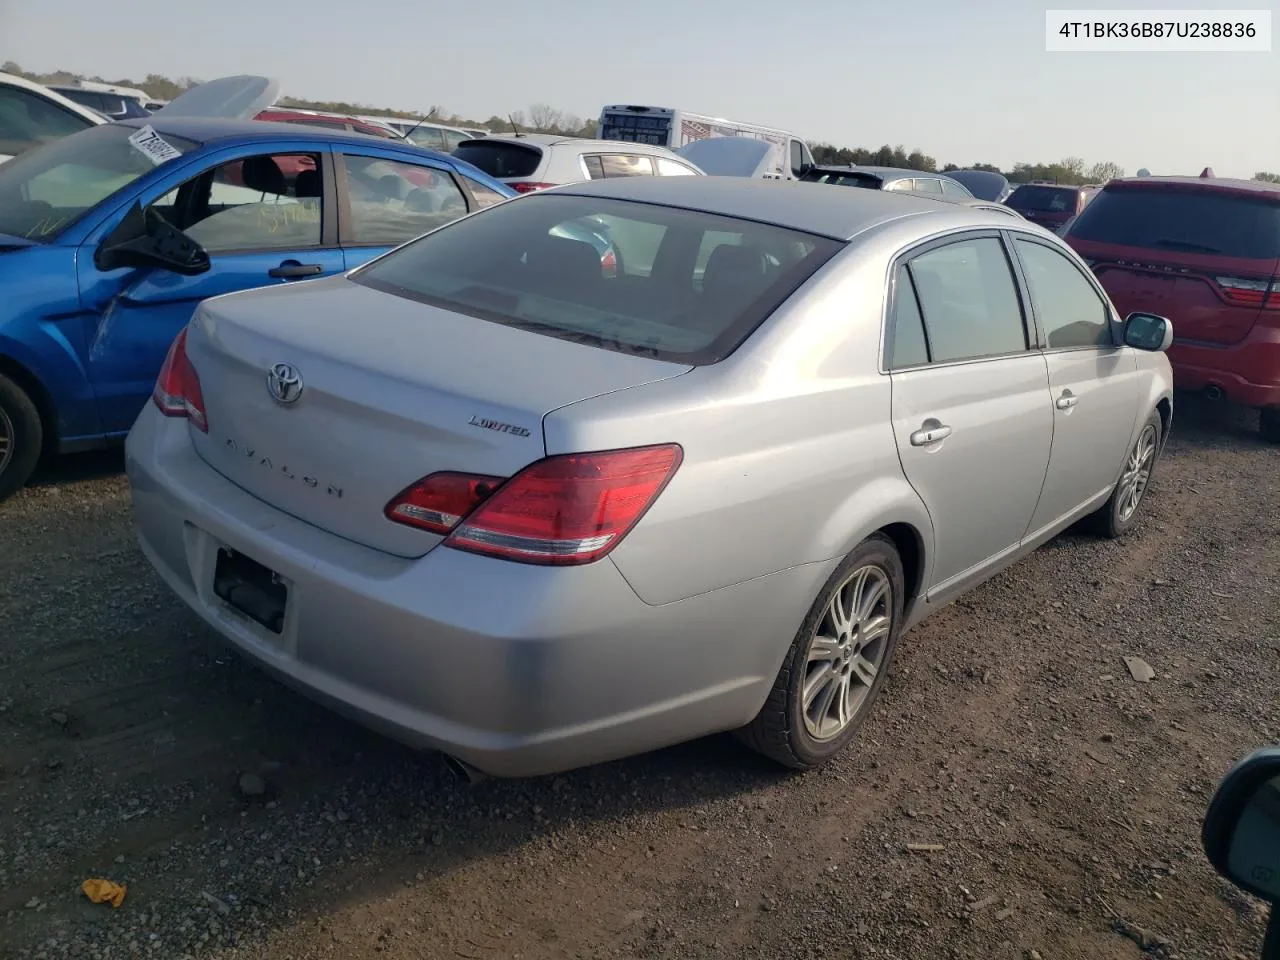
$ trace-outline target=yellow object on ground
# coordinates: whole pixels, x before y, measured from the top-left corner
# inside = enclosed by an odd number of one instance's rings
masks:
[[[113,908],[121,907],[127,891],[126,885],[103,879],[88,879],[83,882],[81,889],[90,900],[95,903],[109,902]]]

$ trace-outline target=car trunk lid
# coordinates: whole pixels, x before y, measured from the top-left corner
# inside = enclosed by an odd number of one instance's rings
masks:
[[[340,277],[207,301],[198,312],[188,339],[188,353],[202,385],[210,432],[190,431],[197,451],[208,464],[247,491],[287,513],[343,537],[398,556],[422,556],[441,538],[388,520],[382,512],[391,498],[424,476],[439,471],[459,471],[506,478],[545,454],[542,417],[563,405],[685,373],[690,367],[604,350],[470,317],[359,285]],[[285,384],[284,403],[272,395],[269,379],[276,364]]]

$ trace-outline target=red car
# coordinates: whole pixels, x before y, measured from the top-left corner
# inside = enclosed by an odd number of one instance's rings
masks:
[[[1066,186],[1051,184],[1032,183],[1018,186],[1002,203],[1014,210],[1027,219],[1055,232],[1083,211],[1095,192],[1095,188],[1080,186]]]
[[[1213,178],[1208,170],[1202,177],[1149,177],[1110,181],[1071,225],[1064,239],[1090,264],[1122,316],[1141,310],[1170,318],[1176,338],[1168,352],[1178,389],[1205,391],[1212,398],[1223,398],[1260,409],[1261,434],[1271,441],[1280,442],[1280,232],[1280,185],[1265,182]]]

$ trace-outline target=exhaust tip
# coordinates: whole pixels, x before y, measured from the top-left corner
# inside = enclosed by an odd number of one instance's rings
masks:
[[[466,762],[448,754],[443,754],[443,761],[447,770],[460,780],[469,784],[474,784],[486,779],[488,775]]]
[[[1222,400],[1225,394],[1222,388],[1214,383],[1205,388],[1205,396],[1212,401]]]

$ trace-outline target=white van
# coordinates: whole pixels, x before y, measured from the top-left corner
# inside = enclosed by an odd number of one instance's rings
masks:
[[[600,139],[651,144],[678,151],[696,141],[724,137],[757,139],[770,144],[770,161],[759,175],[771,179],[798,179],[814,162],[809,145],[796,135],[780,129],[728,120],[665,107],[634,105],[608,105],[603,108],[598,122],[597,135]]]

